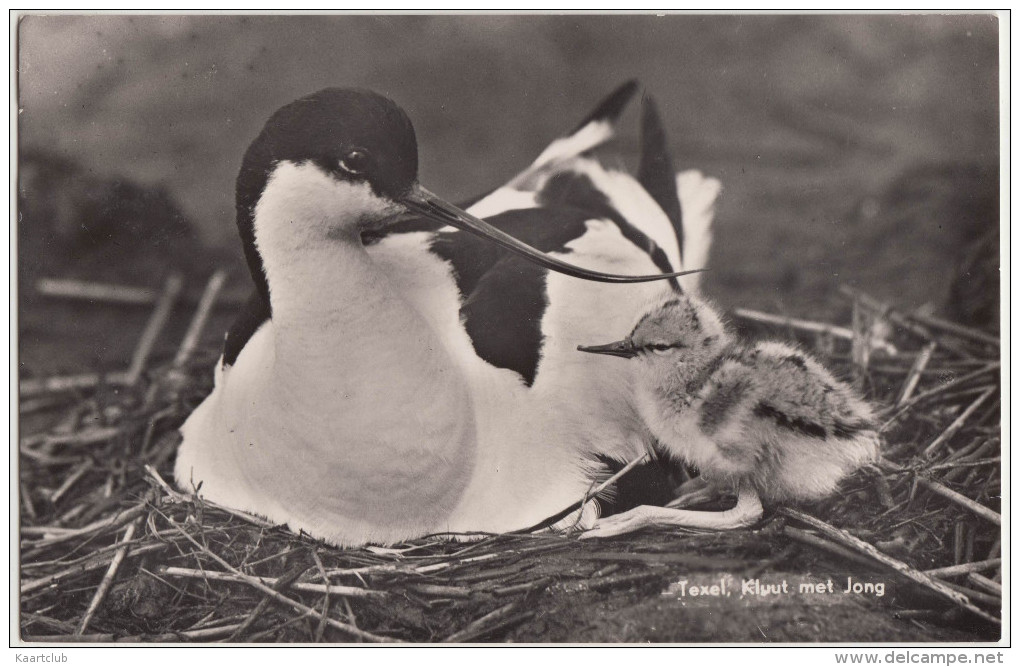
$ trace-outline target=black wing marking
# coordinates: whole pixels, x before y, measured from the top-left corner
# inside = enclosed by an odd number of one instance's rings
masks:
[[[534,382],[542,346],[541,322],[548,304],[546,289],[548,271],[504,250],[488,241],[459,230],[435,233],[430,250],[452,265],[457,286],[464,299],[460,314],[476,352],[487,363],[519,373],[529,387]],[[549,180],[555,181],[543,196],[550,207],[509,211],[489,218],[487,222],[543,252],[571,253],[567,245],[587,232],[587,221],[593,218],[608,218],[617,225],[625,237],[650,256],[662,271],[673,271],[664,252],[648,237],[623,219],[584,175],[565,173]],[[679,291],[678,284],[674,278],[670,283]]]
[[[460,315],[477,355],[491,365],[516,371],[529,387],[535,381],[543,340],[540,326],[548,304],[546,288],[548,271],[487,241],[461,231],[436,233],[431,246],[432,251],[452,265],[456,282],[463,299]],[[545,252],[570,253],[566,244],[584,233],[589,215],[576,209],[524,209],[500,214],[489,219],[490,224]]]
[[[683,241],[684,237],[681,208],[677,188],[676,177],[667,144],[667,138],[654,102],[651,97],[646,96],[643,100],[643,110],[641,126],[641,155],[638,173],[638,181],[653,198],[667,215],[677,236],[681,259],[683,255]]]
[[[225,338],[222,363],[224,367],[232,366],[236,361],[241,351],[259,328],[271,318],[269,306],[257,289],[240,309]]]
[[[537,373],[543,341],[541,325],[548,302],[546,287],[547,270],[518,257],[512,256],[501,260],[481,277],[463,305],[460,312],[466,330],[478,355],[492,365],[518,372],[528,387],[533,384]]]
[[[589,213],[589,217],[609,219],[615,223],[625,238],[649,255],[656,267],[663,273],[670,273],[678,270],[673,267],[664,251],[648,236],[627,221],[611,203],[606,195],[598,189],[587,175],[568,171],[564,171],[551,176],[538,194],[538,202],[545,206],[563,206],[574,207]],[[677,278],[670,278],[669,283],[674,290],[680,293],[681,289]]]
[[[630,100],[638,89],[638,82],[632,79],[623,83],[602,100],[591,113],[576,125],[574,129],[565,136],[573,135],[589,124],[595,122],[607,122],[612,124],[617,121]]]

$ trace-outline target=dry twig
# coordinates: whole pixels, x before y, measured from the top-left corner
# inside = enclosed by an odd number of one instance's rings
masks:
[[[959,606],[992,623],[1001,624],[1000,620],[973,605],[967,598],[924,573],[898,560],[879,551],[871,545],[851,535],[844,530],[832,526],[814,517],[790,508],[783,508],[783,513],[792,518],[812,526],[824,534],[840,543],[867,555]]]
[[[187,538],[194,546],[235,575],[240,583],[244,583],[257,589],[280,602],[291,607],[305,615],[309,615],[319,618],[326,618],[326,622],[332,627],[354,637],[373,642],[392,642],[397,640],[372,634],[349,625],[324,616],[318,611],[279,593],[256,578],[242,573],[196,540],[175,522],[171,518],[169,522]]]
[[[133,355],[127,371],[127,384],[135,385],[140,379],[155,343],[166,324],[184,284],[180,275],[174,274],[167,279],[162,292],[150,318],[145,327]]]
[[[76,634],[83,635],[93,616],[105,598],[116,576],[118,570],[126,555],[129,547],[123,544],[114,554],[108,569],[100,583],[83,617],[76,630]],[[130,542],[134,535],[135,531],[141,524],[141,517],[129,525],[121,538],[120,542],[125,543]]]

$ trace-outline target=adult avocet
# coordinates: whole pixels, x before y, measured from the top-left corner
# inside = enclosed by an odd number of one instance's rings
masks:
[[[390,543],[435,532],[506,531],[533,525],[576,500],[598,479],[644,452],[651,438],[630,401],[630,383],[602,358],[576,353],[576,345],[596,335],[625,334],[642,305],[680,287],[676,280],[638,283],[681,268],[681,247],[690,266],[703,265],[717,182],[695,173],[674,175],[654,107],[645,100],[640,180],[604,168],[583,153],[606,139],[635,85],[627,84],[610,97],[572,134],[553,143],[527,171],[464,212],[427,192],[417,182],[417,144],[408,116],[392,101],[368,91],[328,89],[291,103],[275,113],[247,151],[237,181],[237,221],[256,293],[228,334],[212,393],[185,422],[175,471],[177,482],[221,504],[256,513],[336,544]],[[685,210],[686,238],[680,228],[680,201]]]

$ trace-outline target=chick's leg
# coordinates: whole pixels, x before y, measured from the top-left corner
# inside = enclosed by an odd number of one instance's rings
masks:
[[[650,526],[671,526],[715,530],[729,530],[751,526],[761,518],[763,511],[757,492],[746,482],[742,482],[739,487],[736,505],[731,509],[719,512],[711,511],[694,511],[664,507],[642,506],[621,514],[604,518],[597,521],[593,529],[581,534],[581,539],[622,535]]]

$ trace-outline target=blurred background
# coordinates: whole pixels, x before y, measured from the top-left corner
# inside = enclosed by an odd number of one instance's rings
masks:
[[[696,168],[722,181],[706,292],[727,308],[739,306],[845,324],[851,308],[837,293],[847,283],[908,310],[921,308],[976,326],[998,328],[999,132],[998,18],[990,15],[906,16],[109,16],[25,16],[18,26],[20,339],[22,375],[122,367],[147,316],[146,309],[114,309],[42,299],[32,289],[39,277],[77,277],[158,288],[169,271],[182,271],[196,290],[217,266],[232,268],[231,290],[248,290],[233,220],[233,182],[245,148],[275,108],[324,86],[362,86],[390,96],[406,109],[418,131],[423,185],[450,199],[466,198],[501,182],[531,161],[550,139],[573,126],[600,98],[624,80],[637,76],[660,105],[677,168]],[[636,113],[630,114],[615,148],[623,165],[633,164],[638,134]],[[218,340],[230,317],[224,312],[209,334]]]

